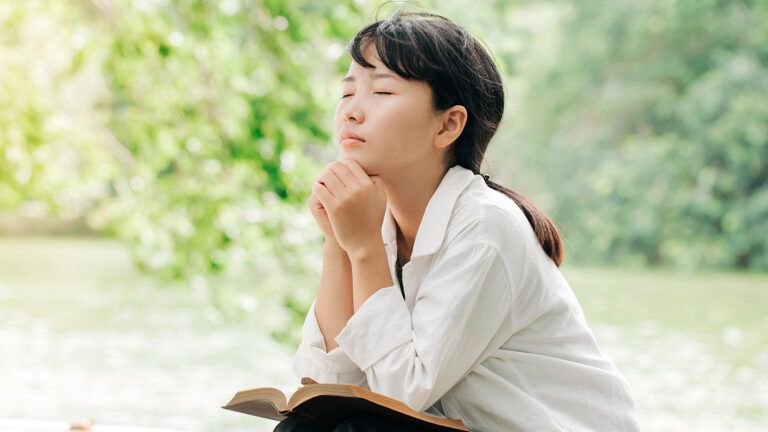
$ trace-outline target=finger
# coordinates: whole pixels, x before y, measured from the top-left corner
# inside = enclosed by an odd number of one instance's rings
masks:
[[[333,171],[340,179],[345,185],[348,188],[359,183],[359,180],[356,175],[352,173],[348,166],[340,162],[340,161],[330,166]]]
[[[322,208],[322,204],[313,189],[313,191],[310,194],[306,204],[312,208]]]
[[[318,182],[314,182],[312,186],[313,193],[316,195],[323,207],[327,210],[332,207],[335,203],[335,198],[331,193],[326,187],[326,186]]]
[[[366,184],[371,182],[368,175],[357,162],[350,158],[346,158],[339,161],[345,165],[361,184]]]
[[[318,182],[322,184],[335,196],[342,192],[346,187],[336,173],[332,171],[332,167],[323,171],[318,177]]]

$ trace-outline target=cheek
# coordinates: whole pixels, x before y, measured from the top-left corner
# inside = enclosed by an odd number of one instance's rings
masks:
[[[424,114],[412,104],[405,101],[398,101],[398,103],[394,103],[388,106],[382,106],[382,110],[379,113],[379,122],[387,125],[390,131],[405,134],[412,135],[416,132],[424,128]]]
[[[431,127],[431,117],[421,110],[414,109],[413,105],[402,107],[391,115],[390,124],[394,126],[389,129],[394,136],[397,136],[399,142],[410,151],[427,145],[429,140]]]

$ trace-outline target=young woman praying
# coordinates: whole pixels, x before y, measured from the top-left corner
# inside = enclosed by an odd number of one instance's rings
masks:
[[[318,293],[306,317],[294,364],[296,377],[311,377],[321,383],[352,383],[399,400],[418,411],[461,420],[473,431],[635,431],[639,429],[628,383],[610,359],[600,350],[571,288],[559,270],[564,254],[563,242],[552,220],[529,200],[480,173],[485,151],[501,120],[504,107],[504,93],[500,75],[489,53],[468,31],[443,17],[428,13],[400,12],[362,28],[348,46],[351,59],[333,124],[341,155],[319,174],[307,204],[324,235],[322,276]],[[321,425],[290,417],[274,430],[374,431],[405,430],[384,419],[354,417],[336,425]]]

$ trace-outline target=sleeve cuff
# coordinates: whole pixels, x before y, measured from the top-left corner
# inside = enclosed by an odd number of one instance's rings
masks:
[[[412,327],[410,311],[403,299],[398,284],[379,290],[366,300],[363,304],[350,319],[335,339],[339,346],[346,354],[361,370],[365,370],[394,350],[412,340]]]
[[[360,371],[357,365],[348,357],[344,351],[337,347],[329,352],[327,352],[324,338],[317,322],[315,311],[315,302],[313,302],[308,312],[302,331],[302,343],[298,355],[305,356],[310,363],[316,366],[326,373],[331,374],[338,374],[350,372]]]

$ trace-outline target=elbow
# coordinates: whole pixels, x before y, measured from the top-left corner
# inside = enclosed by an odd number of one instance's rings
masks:
[[[302,344],[293,356],[293,372],[295,377],[299,380],[305,377],[309,377],[318,382],[329,382],[330,374],[324,369],[327,369],[327,365],[323,365],[318,355],[313,355],[312,348],[303,344]]]
[[[302,345],[294,356],[293,363],[293,373],[299,381],[304,377],[308,377],[320,383],[349,384],[365,387],[367,387],[365,375],[357,366],[348,359],[342,355],[341,351],[336,350],[329,354],[318,348]]]
[[[417,412],[422,412],[431,406],[434,402],[434,380],[431,374],[426,371],[422,365],[417,365],[408,368],[406,374],[390,373],[383,373],[372,368],[367,371],[368,380],[371,390],[380,393],[398,400],[404,403]]]

